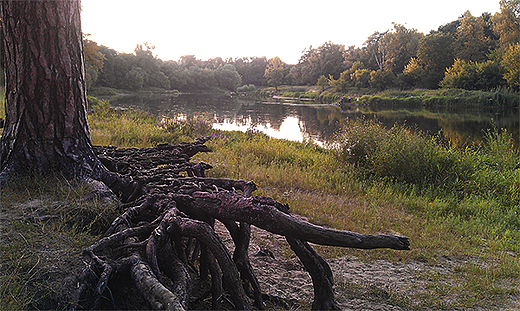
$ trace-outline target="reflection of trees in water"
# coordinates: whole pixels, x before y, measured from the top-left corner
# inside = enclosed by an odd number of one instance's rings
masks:
[[[239,125],[258,126],[268,126],[279,131],[284,120],[288,117],[298,117],[300,129],[306,137],[322,141],[329,140],[344,123],[347,118],[354,119],[361,118],[378,120],[384,125],[390,129],[395,123],[412,127],[429,134],[436,134],[441,131],[443,137],[458,146],[463,146],[471,142],[481,142],[485,130],[493,127],[502,128],[507,128],[513,135],[517,144],[519,140],[519,121],[518,111],[498,111],[491,109],[485,109],[457,111],[448,111],[443,108],[428,108],[428,112],[422,108],[401,110],[397,112],[384,108],[371,107],[369,112],[356,111],[356,107],[345,108],[343,112],[337,106],[309,105],[292,105],[276,103],[265,103],[237,96],[211,95],[204,94],[198,95],[173,95],[149,94],[151,95],[128,96],[109,98],[112,105],[126,107],[130,106],[154,113],[166,115],[171,112],[184,114],[188,116],[203,115],[219,123],[233,123]]]

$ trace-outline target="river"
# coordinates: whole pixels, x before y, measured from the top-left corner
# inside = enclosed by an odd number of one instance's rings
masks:
[[[454,145],[464,146],[481,141],[485,131],[494,127],[507,129],[513,136],[518,147],[519,137],[519,109],[474,108],[458,109],[442,107],[375,107],[361,103],[345,107],[343,111],[338,106],[307,103],[296,103],[253,99],[243,96],[216,95],[172,94],[141,94],[105,97],[115,107],[141,109],[154,114],[165,115],[173,113],[184,117],[203,116],[212,121],[214,129],[243,131],[252,130],[261,131],[272,137],[297,141],[312,140],[320,144],[329,141],[345,122],[347,118],[377,119],[386,126],[390,127],[395,124],[403,124],[430,134],[438,134],[451,141]]]

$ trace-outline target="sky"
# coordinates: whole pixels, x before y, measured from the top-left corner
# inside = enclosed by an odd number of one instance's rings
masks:
[[[279,57],[288,64],[296,64],[305,50],[311,46],[316,48],[329,41],[335,44],[361,46],[370,35],[377,31],[382,32],[392,28],[392,21],[427,34],[441,25],[454,21],[468,9],[474,16],[479,16],[484,12],[494,13],[499,11],[499,0],[438,0],[434,1],[408,0],[321,0],[317,1],[301,0],[265,0],[259,1],[235,0],[82,0],[82,32],[91,34],[90,39],[120,52],[132,53],[137,44],[148,42],[155,45],[154,54],[163,60],[177,60],[184,55],[195,55],[198,59],[205,60],[217,57]]]

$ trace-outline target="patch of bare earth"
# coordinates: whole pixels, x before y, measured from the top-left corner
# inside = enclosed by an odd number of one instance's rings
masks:
[[[369,261],[361,260],[353,256],[346,256],[335,259],[327,260],[334,275],[336,299],[340,308],[346,311],[389,311],[429,309],[419,303],[421,296],[430,295],[429,290],[430,276],[456,274],[456,269],[470,260],[473,264],[484,265],[488,264],[473,258],[464,259],[443,257],[435,265],[412,260],[396,263],[386,260],[373,260]],[[284,238],[261,229],[252,226],[251,241],[249,252],[252,265],[259,280],[262,291],[267,294],[285,298],[292,302],[291,309],[309,309],[312,303],[314,294],[311,278],[297,258],[292,252]],[[217,222],[216,228],[229,248],[233,248],[232,240],[227,234],[223,226]],[[517,310],[513,307],[495,307],[488,306],[471,308],[476,311],[493,310]],[[518,301],[514,300],[508,304],[518,306]],[[451,299],[449,295],[444,299]],[[464,310],[459,308],[452,310]]]
[[[37,218],[45,215],[45,203],[36,200],[7,208],[0,205],[0,243],[24,243],[27,248],[23,256],[32,256],[31,267],[25,270],[25,287],[34,294],[34,302],[28,307],[36,309],[66,309],[71,307],[77,285],[77,278],[85,266],[80,254],[82,250],[67,247],[69,237],[64,237],[61,233],[45,229],[46,218]],[[447,275],[455,273],[455,269],[463,264],[465,260],[453,258],[441,258],[436,265],[411,260],[403,263],[395,263],[385,260],[366,261],[352,256],[346,256],[328,261],[334,274],[336,299],[342,310],[392,311],[425,308],[415,304],[428,290],[429,275]],[[270,296],[283,298],[289,302],[285,307],[293,310],[310,309],[314,297],[312,280],[283,237],[271,233],[251,226],[252,231],[249,252],[251,263],[259,280],[262,291]],[[39,232],[35,232],[31,241],[27,241],[11,228],[14,218],[26,222],[39,222]],[[234,246],[232,240],[222,224],[217,221],[215,229],[231,251]],[[282,309],[282,305],[273,300],[267,302],[268,309]],[[511,310],[515,308],[473,308],[470,310]],[[0,274],[5,274],[6,258],[2,258]],[[477,264],[487,264],[483,262]]]

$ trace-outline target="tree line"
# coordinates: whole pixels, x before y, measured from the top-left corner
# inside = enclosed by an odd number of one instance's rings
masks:
[[[349,46],[327,42],[316,48],[311,46],[303,51],[298,63],[294,65],[285,64],[279,57],[248,57],[223,59],[219,57],[203,61],[192,55],[184,55],[177,61],[163,61],[153,54],[154,46],[148,43],[137,45],[133,53],[121,53],[92,41],[85,37],[84,42],[88,87],[97,86],[134,90],[155,88],[168,90],[189,91],[206,91],[218,88],[236,92],[239,88],[246,89],[251,86],[310,85],[333,86],[336,92],[346,92],[352,88],[368,88],[380,90],[391,88],[407,89],[420,88],[435,89],[439,87],[488,90],[504,87],[509,87],[516,91],[520,89],[520,42],[520,0],[500,0],[500,11],[494,14],[484,13],[480,16],[473,16],[468,10],[456,20],[441,26],[426,35],[416,30],[394,22],[393,29],[383,32],[373,32],[361,47]]]
[[[376,32],[370,35],[361,48],[353,46],[347,47],[329,42],[317,48],[309,48],[305,50],[298,64],[292,67],[287,78],[295,84],[316,84],[320,79],[334,86],[337,92],[345,92],[351,87],[380,89],[393,88],[407,89],[414,88],[425,88],[434,89],[440,87],[487,90],[500,87],[509,87],[515,90],[520,88],[519,70],[520,50],[520,0],[500,0],[500,12],[493,14],[485,13],[477,17],[467,11],[455,21],[442,25],[427,35],[394,22],[393,29],[382,33]]]

